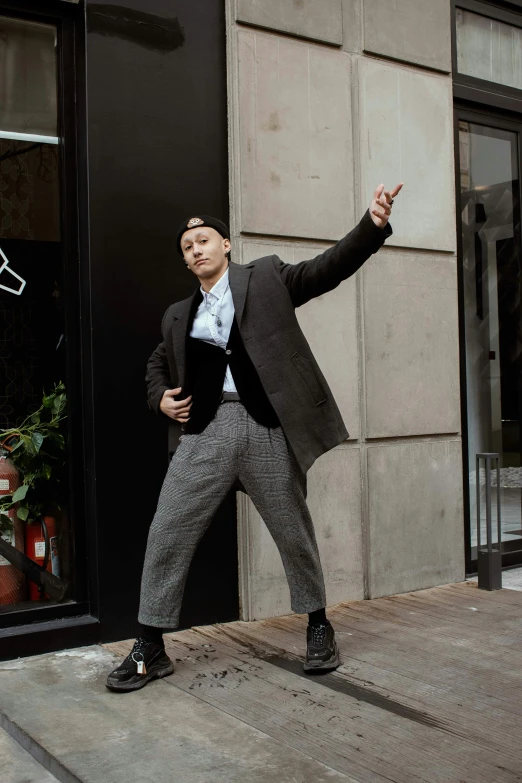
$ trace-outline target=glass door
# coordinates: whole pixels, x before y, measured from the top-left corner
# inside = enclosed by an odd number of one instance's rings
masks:
[[[522,395],[521,372],[522,343],[521,322],[522,315],[520,149],[519,144],[522,127],[514,123],[503,123],[490,117],[459,111],[460,204],[461,208],[461,271],[465,356],[467,453],[469,492],[469,511],[468,562],[477,560],[477,528],[480,523],[482,543],[486,539],[485,473],[482,469],[478,477],[481,500],[481,520],[477,520],[476,453],[495,452],[500,454],[500,486],[496,485],[496,474],[492,476],[493,541],[497,539],[497,493],[500,493],[501,525],[501,545],[504,565],[522,562]]]
[[[18,552],[56,576],[65,586],[74,584],[72,521],[69,516],[68,441],[65,400],[67,392],[64,256],[62,232],[62,162],[58,104],[58,26],[0,15],[0,496],[16,501],[0,518],[0,537]],[[0,626],[10,622],[8,614],[45,608],[71,599],[71,589],[46,590],[30,579],[26,564],[4,547],[0,556]]]

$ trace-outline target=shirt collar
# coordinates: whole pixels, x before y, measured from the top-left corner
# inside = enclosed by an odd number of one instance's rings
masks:
[[[219,299],[223,296],[227,289],[229,285],[229,270],[227,266],[226,271],[218,281],[207,294],[201,286],[200,289],[204,299],[208,296],[211,295],[217,299]]]

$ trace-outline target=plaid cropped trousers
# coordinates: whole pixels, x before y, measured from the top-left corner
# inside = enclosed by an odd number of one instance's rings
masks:
[[[308,613],[326,606],[324,580],[312,521],[306,502],[306,480],[288,446],[281,427],[268,428],[256,423],[240,402],[227,402],[220,405],[214,418],[201,434],[184,434],[167,472],[149,533],[141,586],[139,622],[156,627],[177,628],[184,588],[190,564],[198,544],[226,495],[239,479],[271,533],[280,553],[290,589],[292,610],[298,613]]]

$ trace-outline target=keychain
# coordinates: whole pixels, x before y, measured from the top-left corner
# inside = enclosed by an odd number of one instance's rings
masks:
[[[133,661],[137,664],[137,673],[140,675],[145,675],[148,673],[147,672],[143,656],[143,653],[138,653],[142,655],[142,660],[136,660],[134,656],[135,654],[134,652],[132,656]]]

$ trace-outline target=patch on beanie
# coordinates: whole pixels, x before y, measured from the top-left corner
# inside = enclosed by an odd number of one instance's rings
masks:
[[[187,228],[192,228],[199,225],[204,223],[204,222],[201,218],[197,217],[194,217],[189,220],[187,224]]]

